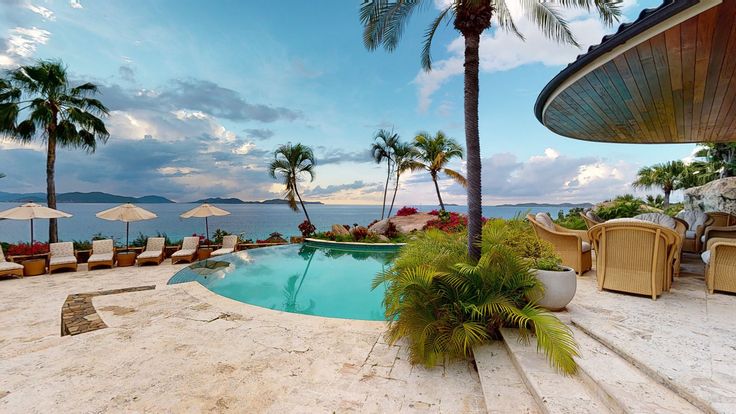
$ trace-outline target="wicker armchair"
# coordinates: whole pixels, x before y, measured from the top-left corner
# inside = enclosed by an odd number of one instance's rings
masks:
[[[577,274],[581,275],[592,268],[592,262],[591,245],[589,241],[587,232],[583,230],[573,230],[565,228],[555,224],[547,214],[540,213],[535,216],[528,214],[527,218],[533,226],[535,232],[540,239],[550,242],[555,248],[557,254],[561,257],[563,265],[573,268]]]
[[[678,235],[674,230],[655,224],[633,219],[606,222],[593,227],[589,231],[590,237],[597,254],[597,278],[599,290],[610,290],[650,296],[654,300],[664,291],[669,290],[674,260],[674,256],[677,252]]]
[[[699,253],[703,250],[702,237],[707,227],[712,224],[713,219],[703,212],[691,210],[683,210],[678,213],[677,217],[687,222],[688,226],[685,239],[683,241],[683,251],[694,253]]]
[[[705,273],[707,290],[711,295],[716,291],[722,291],[736,293],[736,239],[713,238],[708,240],[707,249],[702,255],[703,260],[706,265]]]
[[[92,255],[87,259],[88,270],[93,270],[94,268],[107,267],[112,268],[114,264],[114,243],[112,239],[107,239],[105,240],[94,240],[92,243]]]
[[[48,263],[48,272],[49,276],[54,270],[64,269],[73,271],[77,271],[77,260],[74,251],[73,242],[58,242],[56,243],[50,243],[49,246],[50,253]]]
[[[6,260],[1,245],[0,246],[0,276],[13,276],[24,277],[24,269],[23,265]]]
[[[711,226],[723,227],[732,226],[736,225],[736,215],[731,214],[726,212],[709,212],[705,214],[713,220]]]
[[[581,217],[582,217],[588,229],[589,229],[596,225],[604,222],[605,220],[602,219],[590,210],[585,210],[587,211],[581,212],[579,213]]]
[[[683,220],[674,218],[662,213],[645,213],[633,217],[636,219],[658,224],[673,230],[677,233],[678,237],[675,254],[673,256],[673,272],[674,276],[679,277],[683,243],[685,239],[688,227],[686,222]]]

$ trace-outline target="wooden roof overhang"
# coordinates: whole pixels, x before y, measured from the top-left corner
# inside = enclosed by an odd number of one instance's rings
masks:
[[[593,46],[562,71],[543,89],[536,102],[535,113],[540,122],[555,133],[568,137],[589,141],[631,143],[687,143],[736,141],[736,0],[665,0],[659,7],[642,11],[637,21],[621,25],[616,33],[605,37],[599,45]]]

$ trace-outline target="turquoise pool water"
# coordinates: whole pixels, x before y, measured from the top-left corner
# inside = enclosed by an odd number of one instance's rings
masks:
[[[169,280],[168,284],[196,281],[217,294],[246,303],[280,311],[339,318],[369,320],[384,320],[382,301],[385,289],[381,286],[371,291],[371,283],[376,274],[386,269],[396,255],[396,249],[363,247],[336,248],[305,244],[273,247],[243,251],[196,263],[178,272]]]

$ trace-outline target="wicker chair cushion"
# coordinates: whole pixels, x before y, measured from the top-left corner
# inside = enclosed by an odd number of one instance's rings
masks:
[[[535,217],[535,220],[541,225],[547,229],[551,231],[555,231],[555,227],[553,222],[548,214],[544,213],[537,213]]]
[[[57,243],[51,243],[49,247],[51,257],[74,257],[74,248],[72,242],[59,242]]]
[[[147,239],[147,242],[145,251],[152,251],[159,252],[163,250],[165,245],[165,238],[161,237],[151,237]]]
[[[582,242],[582,251],[583,253],[588,252],[591,250],[591,245],[589,242],[583,241]]]
[[[229,236],[224,236],[222,242],[222,249],[234,249],[237,243],[238,237],[239,236],[233,235],[227,235]]]
[[[688,224],[688,228],[695,230],[700,226],[702,226],[708,218],[707,214],[699,211],[689,210],[681,210],[677,215],[678,218],[685,220]]]
[[[111,252],[109,253],[96,253],[91,255],[88,259],[88,263],[103,262],[112,261],[113,259],[113,253]]]
[[[6,262],[6,261],[3,250],[1,244],[0,246],[0,263]]]
[[[182,249],[172,254],[172,257],[187,257],[191,256],[196,253],[196,249]]]
[[[634,218],[618,218],[616,219],[612,219],[605,222],[608,223],[640,223],[645,221],[643,220],[642,220]]]
[[[181,250],[196,250],[199,244],[199,237],[185,237],[183,240],[182,246]]]
[[[113,239],[108,239],[104,240],[93,240],[92,245],[93,256],[100,254],[112,254],[114,250]]]
[[[705,264],[709,264],[710,262],[711,251],[709,249],[701,254],[701,257],[703,261]]]
[[[234,248],[225,248],[223,247],[212,252],[211,255],[212,256],[218,256],[226,254],[233,253],[234,252]]]
[[[16,270],[20,270],[24,268],[23,265],[12,262],[2,261],[0,263],[0,271]]]
[[[696,236],[696,232],[691,230],[687,230],[685,234],[685,237],[689,239],[694,239]]]
[[[676,229],[676,221],[668,215],[660,213],[645,213],[633,217],[636,219],[658,224],[671,229]]]
[[[50,257],[49,261],[49,265],[68,264],[78,263],[75,256],[53,256],[55,257]]]
[[[601,223],[605,221],[594,213],[592,210],[588,210],[584,212],[585,216],[589,219],[596,222],[600,222]]]
[[[146,259],[157,258],[161,256],[163,252],[162,250],[156,251],[148,251],[148,250],[143,252],[136,257],[139,259]]]

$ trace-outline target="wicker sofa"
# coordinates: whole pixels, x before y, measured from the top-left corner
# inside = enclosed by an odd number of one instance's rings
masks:
[[[533,226],[535,232],[540,239],[550,242],[554,246],[557,253],[561,258],[563,265],[573,268],[577,274],[581,275],[592,268],[592,253],[587,231],[583,230],[574,230],[565,228],[554,223],[547,213],[539,213],[536,215],[527,214],[527,218]]]
[[[599,290],[610,290],[650,296],[654,301],[662,292],[670,289],[679,236],[675,231],[661,225],[634,219],[621,219],[608,221],[595,226],[588,231],[597,256],[597,278]]]
[[[686,222],[688,226],[683,244],[683,251],[694,253],[699,253],[703,250],[702,238],[707,227],[713,223],[713,218],[702,212],[693,210],[683,210],[678,213],[676,217]]]
[[[716,238],[708,239],[707,250],[701,255],[706,266],[705,274],[707,290],[711,295],[716,291],[736,293],[736,239]]]

